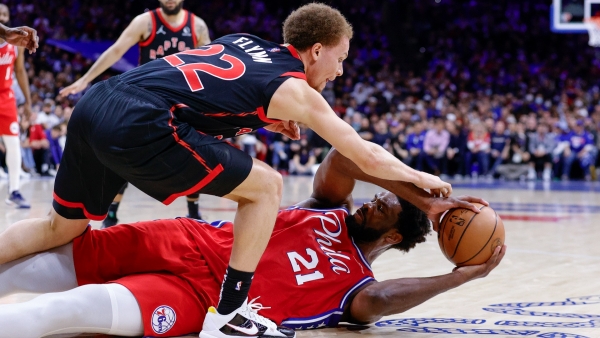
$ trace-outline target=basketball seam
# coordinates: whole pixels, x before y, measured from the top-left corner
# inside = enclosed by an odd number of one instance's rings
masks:
[[[496,212],[494,210],[495,216],[495,224],[494,229],[491,234],[488,240],[487,241],[477,253],[467,260],[459,263],[456,264],[464,264],[475,258],[482,250],[486,248],[488,244],[493,237],[498,223],[498,216]]]
[[[444,218],[446,219],[443,219],[443,222],[438,230],[438,241],[440,236],[441,236],[441,244],[442,252],[446,257],[448,260],[449,258],[445,250],[444,231],[446,225],[448,221],[448,218]],[[446,215],[451,215],[454,211],[457,208],[453,209],[452,209],[447,212]]]
[[[478,214],[474,214],[474,215],[469,222],[461,234],[461,235],[455,247],[454,252],[450,258],[452,258],[455,256],[459,246],[465,233],[467,232],[468,228],[474,219]],[[478,210],[482,211],[481,210],[486,207],[482,205],[482,207]]]

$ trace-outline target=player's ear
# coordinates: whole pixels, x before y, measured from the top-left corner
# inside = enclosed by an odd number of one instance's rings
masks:
[[[394,245],[399,243],[403,240],[403,236],[398,232],[394,229],[393,231],[388,232],[385,237],[385,240],[387,244]]]
[[[320,43],[315,43],[311,48],[311,55],[314,61],[316,61],[322,53],[322,51],[323,45]]]

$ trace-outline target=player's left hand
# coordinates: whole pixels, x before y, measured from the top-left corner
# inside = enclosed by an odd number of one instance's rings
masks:
[[[293,140],[300,140],[300,129],[298,125],[295,121],[280,121],[280,122],[263,127],[272,132],[277,132],[287,136],[288,137]]]
[[[489,206],[488,202],[481,198],[472,196],[446,197],[437,197],[441,195],[432,190],[432,197],[431,202],[427,211],[428,218],[432,221],[433,229],[434,231],[438,232],[441,215],[446,211],[455,208],[465,208],[473,211],[476,213],[480,212],[478,208],[471,203],[477,203]]]
[[[31,105],[27,104],[26,103],[23,107],[23,113],[24,117],[28,122],[30,118],[32,113]]]
[[[39,46],[39,39],[36,30],[32,28],[25,26],[20,26],[22,27],[7,28],[5,32],[5,39],[8,43],[19,47],[23,47],[27,49],[30,53],[34,53]]]

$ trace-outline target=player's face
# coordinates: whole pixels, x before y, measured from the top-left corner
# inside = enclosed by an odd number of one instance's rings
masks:
[[[10,26],[10,14],[8,9],[9,8],[4,5],[0,5],[0,23],[4,24],[2,25]]]
[[[396,196],[389,192],[381,192],[374,197],[370,202],[364,203],[362,207],[357,210],[354,215],[349,216],[346,221],[348,227],[348,231],[355,241],[365,243],[374,242],[391,229],[393,229],[400,213],[402,209]]]
[[[348,57],[349,43],[348,37],[343,36],[338,44],[334,46],[322,46],[315,57],[314,61],[306,70],[308,83],[313,88],[320,92],[324,89],[328,81],[332,81],[337,77],[343,75],[343,61]]]
[[[161,9],[164,14],[169,15],[174,15],[178,14],[181,10],[183,5],[183,0],[159,0]]]

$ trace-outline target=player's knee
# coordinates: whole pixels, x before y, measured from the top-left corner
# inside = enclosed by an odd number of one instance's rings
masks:
[[[52,238],[60,242],[55,244],[60,245],[65,244],[85,231],[87,224],[87,220],[70,220],[60,217],[56,217],[56,214],[50,216],[49,223],[47,228],[50,233]]]
[[[283,180],[282,175],[278,172],[274,170],[270,170],[265,178],[265,185],[266,187],[265,192],[269,194],[273,198],[280,200],[282,195],[283,185]]]

